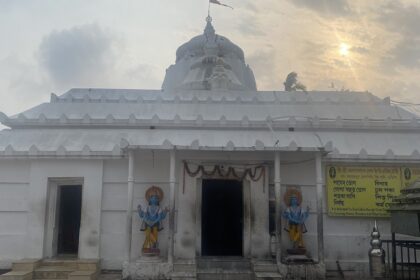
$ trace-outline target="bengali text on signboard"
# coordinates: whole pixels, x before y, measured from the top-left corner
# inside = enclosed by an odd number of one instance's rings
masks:
[[[389,217],[390,215],[387,211],[389,205],[392,201],[392,198],[399,195],[402,183],[401,178],[401,167],[368,167],[346,166],[327,166],[327,180],[328,212],[330,216],[349,216],[382,217]]]

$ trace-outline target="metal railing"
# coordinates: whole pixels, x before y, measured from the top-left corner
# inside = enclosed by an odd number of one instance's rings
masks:
[[[395,237],[395,233],[392,233],[392,240],[382,240],[382,246],[385,251],[385,260],[386,264],[385,269],[386,278],[391,279],[404,279],[402,280],[420,279],[420,240],[397,240]]]

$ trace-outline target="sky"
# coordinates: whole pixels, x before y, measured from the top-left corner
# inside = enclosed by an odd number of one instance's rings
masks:
[[[160,89],[167,67],[175,62],[175,52],[180,45],[203,32],[208,4],[206,0],[0,0],[0,111],[10,116],[49,100],[51,93],[62,94],[70,89],[79,87]],[[368,91],[382,98],[390,96],[392,100],[420,103],[420,0],[219,0],[235,9],[212,5],[211,12],[216,32],[228,38],[244,50],[246,61],[255,73],[258,90],[283,90],[283,83],[288,73],[297,71],[300,81],[310,90],[337,90]]]

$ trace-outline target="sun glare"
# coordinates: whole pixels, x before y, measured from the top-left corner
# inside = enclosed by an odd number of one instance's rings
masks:
[[[348,56],[349,54],[350,47],[349,45],[345,43],[341,43],[339,49],[339,51],[340,55],[344,56]]]

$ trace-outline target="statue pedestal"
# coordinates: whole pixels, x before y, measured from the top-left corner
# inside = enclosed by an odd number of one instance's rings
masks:
[[[303,248],[295,248],[287,249],[287,255],[283,258],[283,262],[289,264],[297,264],[314,263],[313,259],[310,256],[307,252],[306,248],[302,247]]]
[[[285,278],[290,279],[296,279],[317,280],[326,279],[326,268],[324,264],[316,263],[311,259],[306,256],[300,256],[296,255],[294,256],[288,256],[283,259],[284,263],[280,263],[278,267],[279,271]]]
[[[294,248],[292,249],[287,249],[288,256],[289,255],[306,255],[307,250],[304,248]]]
[[[123,279],[142,280],[163,280],[170,279],[170,273],[172,270],[172,265],[168,263],[159,256],[153,255],[154,256],[145,255],[139,259],[134,262],[125,262],[123,265]]]
[[[313,259],[303,254],[292,254],[287,256],[286,256],[283,261],[284,263],[291,264],[299,264],[314,263]]]
[[[156,248],[152,248],[148,249],[142,249],[142,256],[147,257],[159,257],[160,255],[160,250]]]

